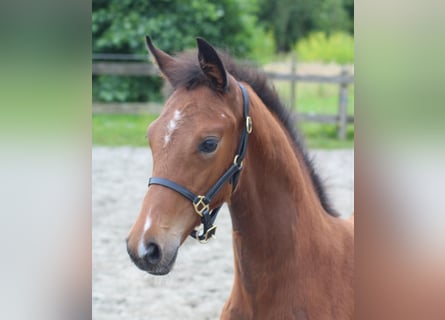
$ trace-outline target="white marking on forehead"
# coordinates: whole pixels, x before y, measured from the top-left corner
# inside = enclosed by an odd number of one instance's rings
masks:
[[[221,116],[224,118],[226,118],[226,115],[223,113],[221,113]]]
[[[171,136],[177,127],[179,121],[182,117],[181,113],[179,110],[175,110],[173,117],[168,123],[167,128],[167,132],[165,136],[164,137],[164,147],[170,142]]]

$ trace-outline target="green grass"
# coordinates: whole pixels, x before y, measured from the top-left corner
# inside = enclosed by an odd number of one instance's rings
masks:
[[[122,145],[139,146],[149,146],[145,136],[147,127],[158,116],[152,115],[93,114],[93,145],[118,146]],[[310,112],[328,114],[336,114],[338,106],[338,86],[326,84],[298,84],[296,92],[297,98],[297,102],[293,109],[302,112]],[[353,148],[354,144],[354,124],[349,124],[347,128],[347,139],[343,141],[337,139],[337,131],[335,125],[312,123],[303,123],[300,128],[306,139],[307,146],[311,148],[333,149],[342,148]],[[289,100],[290,87],[288,82],[274,82],[275,85],[280,95],[285,102]],[[348,90],[348,114],[354,114],[354,91],[352,85]]]
[[[93,130],[92,135],[93,141],[93,145],[118,146],[124,145],[139,146],[148,146],[146,135],[146,129],[151,122],[157,118],[157,115],[150,115],[146,114],[140,115],[105,114],[104,114],[93,114],[92,122]]]
[[[293,110],[299,113],[309,113],[335,115],[338,111],[338,98],[339,86],[334,84],[300,83],[296,87],[296,103],[293,107]],[[350,148],[354,148],[354,124],[348,124],[347,129],[347,134],[346,138],[343,142],[337,138],[337,130],[336,125],[315,123],[302,123],[300,128],[306,139],[308,147],[313,148],[329,149]],[[282,100],[288,105],[290,100],[290,86],[289,82],[279,81],[274,81],[274,85]],[[348,104],[347,111],[348,115],[354,115],[354,86],[348,86]]]
[[[295,105],[293,107],[295,111],[303,113],[310,112],[328,114],[336,114],[338,109],[338,102],[339,86],[335,84],[302,83],[301,83],[296,85],[296,96],[297,100]],[[290,83],[287,81],[274,81],[273,83],[281,99],[289,106],[290,94]],[[348,87],[348,105],[347,110],[349,115],[354,115],[354,85]]]
[[[345,140],[338,140],[337,135],[336,127],[332,125],[313,123],[304,123],[300,128],[305,137],[306,144],[309,148],[318,149],[337,149],[354,148],[354,128],[352,124],[347,125],[347,136]]]

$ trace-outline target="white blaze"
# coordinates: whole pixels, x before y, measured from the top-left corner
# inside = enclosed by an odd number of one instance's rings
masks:
[[[143,258],[145,256],[146,252],[146,248],[144,239],[146,231],[150,228],[151,224],[151,219],[148,215],[146,218],[146,220],[144,225],[144,229],[143,231],[140,239],[138,245],[138,254],[140,258]]]
[[[149,228],[151,224],[151,218],[148,216],[147,215],[146,221],[144,225],[144,235],[145,233]]]
[[[165,136],[164,137],[164,147],[170,142],[171,136],[173,133],[177,128],[178,122],[181,118],[181,113],[179,110],[175,110],[173,117],[168,123],[167,128],[167,132]]]

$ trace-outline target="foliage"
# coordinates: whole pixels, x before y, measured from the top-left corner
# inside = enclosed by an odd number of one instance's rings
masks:
[[[93,78],[94,85],[93,86],[93,101],[114,102],[127,102],[150,101],[160,102],[163,98],[160,92],[162,85],[162,80],[158,77],[145,77],[113,76],[99,76]]]
[[[338,31],[346,31],[353,32],[353,19],[347,15],[350,14],[345,7],[347,2],[349,2],[352,0],[325,0],[321,2],[319,13],[317,12],[314,20],[315,26],[315,30],[323,31],[328,34]],[[353,7],[353,1],[352,4]]]
[[[246,56],[250,49],[250,41],[254,20],[251,14],[255,7],[255,1],[222,0],[217,2],[209,0],[153,0],[149,1],[135,0],[93,0],[93,12],[92,16],[93,32],[93,52],[145,53],[144,35],[150,35],[158,46],[169,53],[181,51],[186,48],[195,47],[195,36],[201,36],[213,42],[233,49],[235,54]]]
[[[353,0],[285,0],[279,1],[259,0],[259,20],[266,26],[268,30],[272,30],[276,41],[276,49],[280,52],[288,52],[297,41],[306,36],[311,32],[317,30],[329,33],[335,31],[340,31],[353,32],[353,7],[354,5]]]
[[[304,61],[336,62],[341,64],[348,63],[353,63],[354,59],[354,40],[353,36],[343,32],[334,33],[329,36],[321,32],[313,32],[306,38],[300,40],[295,47],[299,60]]]
[[[169,53],[179,52],[187,48],[196,47],[195,37],[200,36],[223,48],[230,48],[231,53],[239,57],[248,57],[254,47],[257,53],[259,49],[258,41],[264,34],[261,28],[256,28],[256,19],[254,13],[256,9],[256,0],[239,1],[235,0],[224,0],[216,2],[211,0],[93,0],[92,9],[92,21],[93,53],[114,53],[147,54],[145,46],[145,35],[150,35],[157,46]],[[155,78],[117,78],[105,76],[93,77],[94,99],[102,101],[134,101],[159,100],[160,82]]]
[[[251,51],[248,56],[250,60],[260,65],[272,62],[275,57],[276,59],[275,50],[275,40],[272,32],[270,31],[266,32],[263,27],[258,27],[254,29],[253,35],[251,40],[252,42],[252,47]]]
[[[148,56],[145,46],[144,35],[149,34],[157,46],[170,53],[178,52],[188,48],[196,47],[195,36],[201,36],[239,58],[247,58],[261,65],[276,59],[275,52],[296,49],[301,60],[313,60],[347,62],[353,61],[353,47],[349,42],[354,40],[345,36],[338,36],[338,30],[353,33],[354,0],[284,0],[280,1],[262,0],[217,0],[92,0],[92,45],[94,53],[117,53],[138,54]],[[106,102],[159,101],[161,97],[160,92],[162,84],[158,77],[133,77],[93,76],[93,100]],[[314,30],[323,31],[327,36],[316,33],[312,34]],[[298,41],[308,36],[306,40]]]

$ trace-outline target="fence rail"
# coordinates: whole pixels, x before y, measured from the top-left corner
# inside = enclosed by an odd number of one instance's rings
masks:
[[[137,62],[94,62],[92,70],[93,75],[117,75],[138,76],[157,75],[159,74],[157,70],[152,64]],[[293,73],[286,74],[274,72],[265,72],[268,78],[272,80],[292,81],[299,82],[330,83],[337,84],[343,83],[350,84],[354,83],[354,76],[346,73],[334,76],[310,75],[301,75]]]
[[[290,105],[296,106],[296,93],[295,89],[298,82],[317,83],[326,83],[337,84],[339,87],[339,98],[338,111],[335,115],[304,113],[298,113],[299,119],[306,121],[333,124],[337,125],[338,139],[346,139],[346,131],[347,123],[354,123],[354,117],[347,114],[348,97],[347,90],[348,86],[354,84],[354,75],[348,73],[347,69],[342,69],[341,73],[333,76],[311,75],[296,74],[296,60],[292,58],[291,73],[265,72],[266,76],[272,80],[289,81],[291,86],[290,95]],[[95,54],[92,59],[103,60],[125,60],[134,60],[132,61],[93,61],[92,70],[93,75],[100,75],[137,76],[155,76],[159,75],[155,65],[139,61],[142,56]],[[101,113],[105,112],[130,113],[139,113],[143,109],[140,104],[94,104],[93,111]],[[149,109],[154,112],[161,106],[154,104],[144,104]]]
[[[93,75],[109,75],[132,76],[153,76],[159,74],[156,68],[151,64],[139,62],[94,62],[92,66],[92,71]]]

